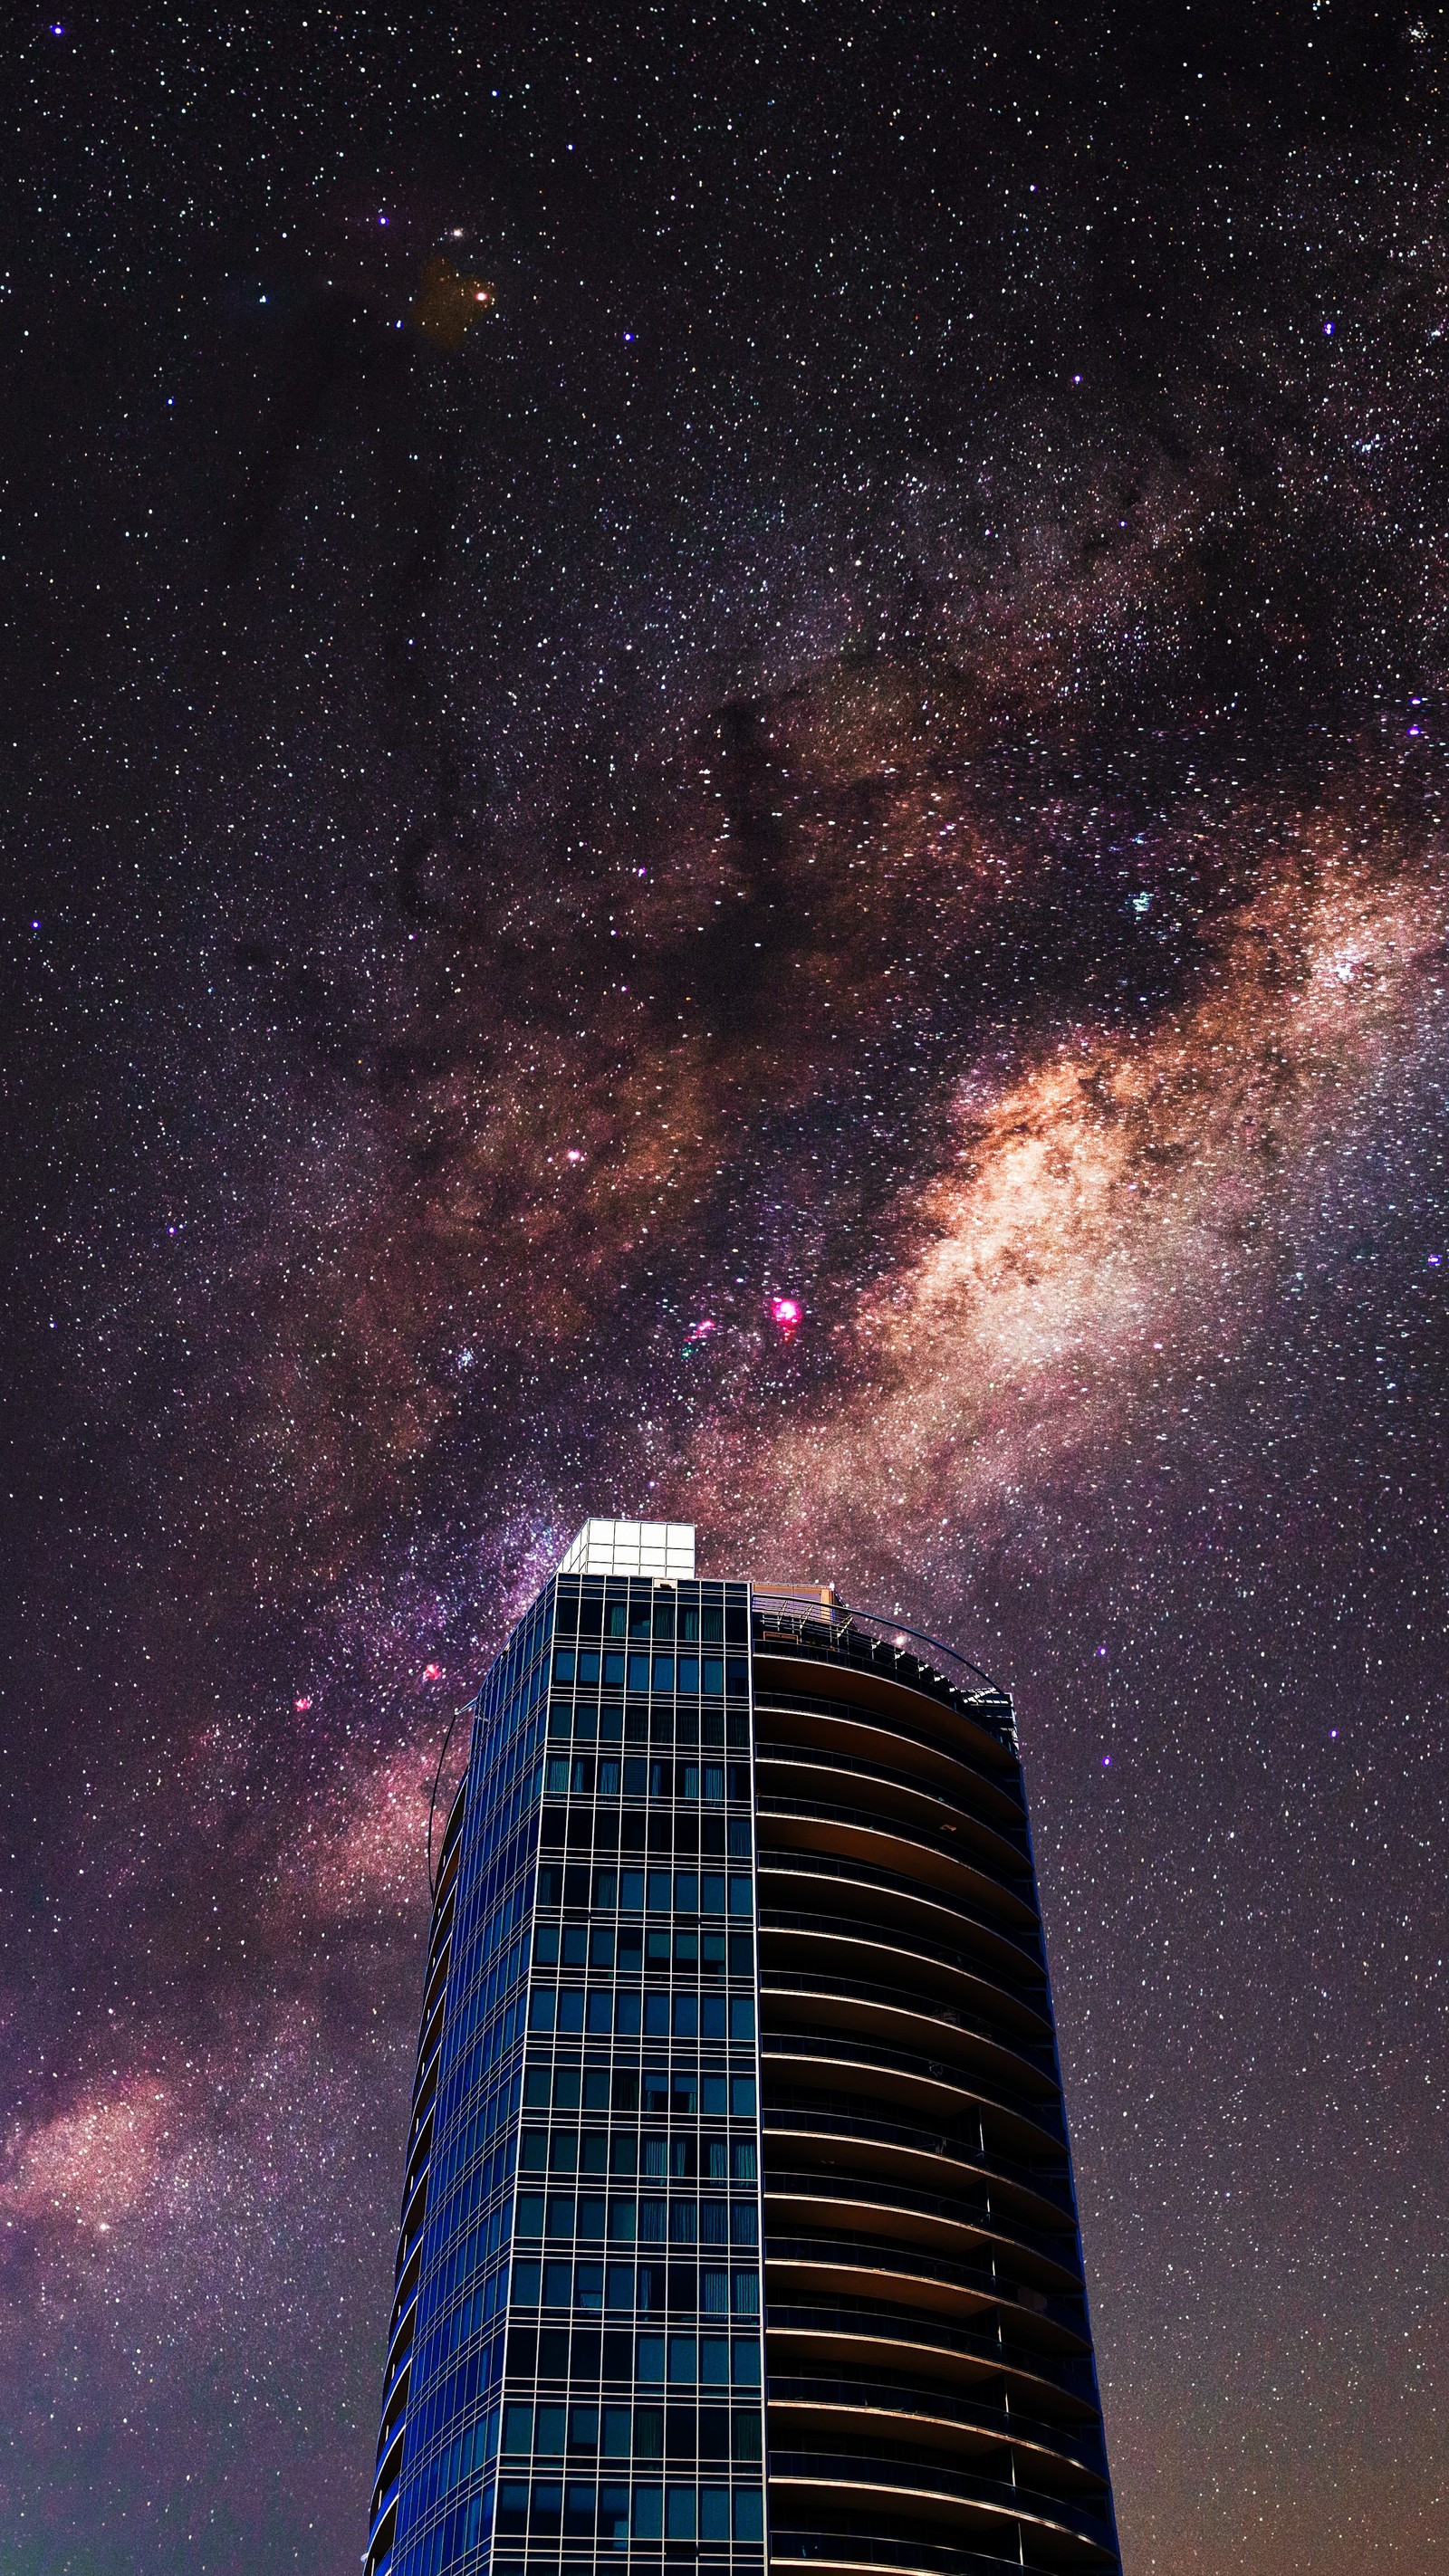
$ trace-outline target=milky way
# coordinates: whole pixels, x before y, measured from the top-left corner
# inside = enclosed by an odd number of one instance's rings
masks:
[[[1249,33],[1122,14],[1081,39],[1031,11],[526,17],[37,21],[15,78],[24,247],[6,281],[9,1414],[0,2553],[17,2572],[343,2570],[361,2550],[425,1920],[429,1795],[446,1724],[587,1512],[694,1518],[705,1568],[820,1581],[947,1636],[1015,1689],[1029,1774],[1128,2576],[1423,2569],[1447,2549],[1443,2445],[1446,1190],[1449,226],[1441,18],[1300,5]]]

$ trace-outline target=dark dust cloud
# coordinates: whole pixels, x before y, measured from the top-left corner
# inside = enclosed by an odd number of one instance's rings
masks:
[[[1354,2576],[1445,2561],[1444,1597],[1449,656],[1449,24],[1442,10],[1288,0],[1276,10],[851,9],[89,11],[11,25],[11,251],[3,284],[8,1344],[0,2553],[13,2576],[342,2574],[361,2547],[424,1921],[427,1790],[444,1723],[559,1545],[589,1510],[696,1518],[707,1563],[822,1580],[949,1634],[1017,1689],[1035,1808],[1129,2576]]]

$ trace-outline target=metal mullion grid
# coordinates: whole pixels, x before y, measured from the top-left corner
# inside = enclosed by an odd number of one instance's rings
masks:
[[[577,2161],[572,2177],[576,2224],[569,2242],[571,2296],[567,2312],[568,2368],[563,2382],[561,2401],[564,2411],[564,2453],[556,2474],[566,2511],[566,2491],[569,2483],[568,2430],[577,2389],[573,2372],[574,2334],[580,2313],[577,2304],[577,2266],[578,2262],[577,2205],[583,2176]],[[540,2552],[529,2537],[522,2543],[525,2564],[547,2567],[558,2566],[580,2572],[595,2565],[598,2555],[597,2531],[592,2543],[570,2543],[561,2531],[557,2551]],[[593,1899],[595,1861],[593,1823],[598,1804],[597,1777],[599,1752],[596,1722],[592,1745],[595,1784],[588,1802],[591,1823],[588,1863],[588,1901],[582,1909],[586,1933],[591,1933],[597,1912]],[[546,2206],[552,2179],[552,2144],[557,2124],[553,2099],[554,2081],[559,2065],[559,2034],[556,2018],[549,2049],[550,2099],[547,2116],[547,2133],[550,2144],[549,2163],[542,2178]],[[567,1816],[582,1811],[585,1801],[572,1788],[572,1766],[579,1701],[577,1681],[570,1695],[569,1785],[564,1799]],[[596,2494],[603,2483],[625,2484],[632,2502],[632,2448],[623,2477],[612,2480],[603,2478],[601,2456],[597,2450],[587,2476]],[[607,2044],[607,2056],[610,2075],[610,2100],[604,2116],[605,2131],[610,2143],[609,2165],[611,2169],[614,2126],[612,2079],[616,2062],[611,2008],[611,2026]],[[552,2470],[541,2470],[531,2447],[526,2470],[531,2513],[534,2488],[540,2482],[554,2483]],[[580,2102],[577,2115],[579,2135],[581,2139],[584,2121],[583,2080],[589,2036],[586,2025],[579,2038]],[[586,2397],[580,2389],[579,2401],[597,2405],[602,2412],[603,2386],[602,2370],[598,2381],[590,2381]],[[528,2395],[535,2413],[540,2400],[540,2376],[536,2358]],[[610,2244],[607,2233],[599,2252],[606,2286]],[[589,1991],[590,1970],[587,1938],[582,1974],[585,1998]],[[600,2184],[607,2207],[614,2176],[607,2168]],[[632,2352],[636,2330],[634,2308],[631,2302],[628,2321]],[[608,2309],[603,2305],[599,2317],[600,2337],[607,2329]],[[569,1866],[569,1840],[566,1832],[562,1866],[565,1872]],[[548,2239],[546,2233],[540,2245],[540,2264],[546,2263]],[[556,1992],[564,1974],[562,1955],[555,1971]],[[610,1974],[611,1991],[616,1990],[617,1958]],[[543,2320],[545,2312],[540,2303],[538,2333],[545,2331]],[[567,1919],[563,1902],[558,1910],[561,1928]],[[618,1919],[617,1884],[613,1921],[617,1932]],[[637,2244],[631,2251],[631,2268],[637,2265]],[[632,2410],[634,2382],[630,2379],[630,2402]],[[617,2559],[611,2551],[608,2560],[617,2565]],[[588,1704],[597,1708],[598,1703],[591,1698]],[[575,2483],[585,2482],[582,2473]],[[503,2466],[500,2452],[499,2476]],[[584,2018],[587,2026],[587,1999]]]
[[[543,1699],[543,1723],[540,1750],[541,1773],[537,1805],[537,1825],[533,1855],[534,1902],[527,1926],[525,2005],[521,2038],[521,2081],[516,2133],[520,2142],[525,2114],[526,2071],[530,2060],[530,2019],[534,1980],[534,1952],[539,1906],[540,1873],[543,1865],[542,1836],[546,1801],[545,1788],[554,1688],[552,1677],[553,1645],[557,1630],[555,1585],[553,1617],[549,1621],[545,1644],[547,1679]],[[503,2362],[498,2392],[500,2410],[499,2445],[493,2466],[494,2492],[493,2525],[487,2552],[490,2563],[498,2550],[499,2501],[504,2472],[502,2435],[509,2390],[508,2348],[516,2312],[513,2293],[517,2258],[516,2207],[520,2174],[520,2148],[516,2146],[514,2162],[514,2223],[507,2247],[508,2295],[501,2311]],[[550,2075],[549,2127],[552,2131],[552,2098],[557,2031],[551,2032],[548,2059]],[[537,2402],[537,2367],[535,2354],[533,2401]],[[530,2452],[528,2471],[531,2498],[532,2461]],[[570,1721],[570,1756],[572,1744],[572,1715]],[[566,1844],[562,1864],[567,1867]]]
[[[531,1722],[533,1707],[526,1688],[536,1655],[551,1653],[552,1605],[538,1618],[531,1656],[520,1659],[509,1688],[489,1702],[487,1680],[475,1700],[474,1736],[469,1749],[469,1769],[477,1782],[463,1821],[444,2024],[440,2042],[439,2096],[453,2071],[450,2033],[477,1987],[476,1943],[479,1936],[483,1891],[500,1839],[493,1829],[493,1805],[483,1788],[509,1760],[517,1734]],[[411,2455],[411,2438],[405,2434],[397,2540],[408,2550],[431,2534],[448,2508],[447,2499],[435,2499],[422,2525],[402,2528],[401,2507],[416,2491],[416,2479],[440,2447],[436,2437],[416,2462]],[[442,2248],[435,2241],[436,2217],[424,2222],[423,2253],[418,2282],[414,2353],[419,2355],[440,2316],[431,2301]],[[449,2170],[449,2147],[471,2114],[471,2096],[448,2103],[447,2135],[436,2137],[429,2159],[430,2201],[437,2207],[433,2173],[446,2174],[449,2189],[458,2176]],[[432,2386],[410,2388],[403,2421],[414,2425],[425,2412],[433,2392],[460,2357],[446,2355],[434,2369]],[[508,2305],[497,2313],[496,2330],[506,2338]],[[515,1882],[511,1876],[507,1888],[494,1891],[489,1906],[500,1904]],[[481,1746],[476,1739],[480,1721],[489,1727],[492,1740]],[[541,1795],[536,1808],[535,1867],[542,1814]],[[498,2248],[501,2258],[511,2263],[511,2232],[509,2244]],[[469,1965],[475,1969],[465,1988],[463,1980]]]
[[[626,2474],[607,2475],[601,2454],[596,2454],[588,2474],[588,2482],[593,2484],[596,2493],[603,2484],[627,2485],[631,2500],[631,2522],[633,2493],[636,2486],[658,2483],[663,2491],[673,2484],[683,2484],[691,2487],[696,2499],[696,2517],[698,2512],[698,2498],[703,2486],[723,2487],[731,2498],[731,2535],[724,2543],[710,2544],[711,2552],[710,2564],[725,2568],[733,2563],[738,2550],[733,2538],[733,2498],[737,2487],[748,2482],[737,2477],[733,2448],[733,2425],[737,2404],[737,2395],[733,2378],[733,2351],[738,2321],[735,2316],[731,2297],[725,2314],[719,2321],[720,2331],[730,2353],[730,2376],[715,2402],[720,2404],[730,2428],[729,2450],[725,2460],[708,2471],[699,2454],[697,2429],[695,2446],[692,2457],[684,2474],[670,2477],[667,2459],[661,2458],[658,2464],[657,2481],[651,2470],[641,2474],[642,2464],[634,2456],[631,2432],[631,2448]],[[756,2343],[761,2355],[761,2382],[758,2394],[758,2402],[763,2426],[765,2397],[763,2366],[764,2310],[763,2293],[762,2160],[761,2115],[761,2092],[759,2052],[758,1940],[757,1935],[757,1881],[753,1830],[754,1806],[753,1728],[752,1723],[753,1693],[751,1688],[747,1705],[751,1715],[749,1720],[749,1761],[751,1845],[749,1860],[752,1886],[756,1891],[755,1908],[751,1918],[752,1960],[752,1986],[755,2021],[755,2037],[752,2054],[756,2099],[754,2126],[755,2164],[755,2195],[757,2240],[755,2269],[760,2286],[758,2314],[754,2322]],[[561,2536],[557,2553],[550,2551],[545,2555],[535,2550],[529,2542],[524,2542],[524,2556],[529,2563],[544,2566],[560,2564],[565,2568],[581,2570],[591,2562],[600,2569],[619,2566],[621,2557],[626,2557],[629,2564],[644,2561],[651,2565],[665,2564],[664,2553],[667,2543],[662,2540],[655,2548],[652,2544],[647,2550],[635,2542],[631,2531],[627,2552],[619,2552],[601,2545],[596,2535],[591,2549],[589,2544],[579,2543],[571,2544]],[[577,2395],[579,2402],[603,2404],[604,2394],[602,2383],[590,2382],[587,2392],[576,2388],[573,2376],[573,2351],[572,2332],[580,2312],[572,2300],[568,2311],[570,2338],[568,2376],[564,2382],[562,2399],[549,2401],[562,2403],[565,2410],[565,2442],[569,2418]],[[674,1901],[677,1857],[674,1829],[681,1803],[672,1785],[668,1806],[671,1827],[669,1860],[671,1884],[671,1900],[668,1920],[670,1936],[670,1956],[668,1974],[668,1991],[672,1999],[677,1987],[674,1939],[676,1912]],[[732,2096],[727,2093],[723,2134],[726,2144],[727,2173],[724,2179],[726,2208],[731,2207],[737,2197],[734,2186],[732,2147],[736,2132],[736,2120],[732,2105]],[[696,2375],[691,2394],[693,2411],[697,2428],[700,2407],[705,2401],[705,2391],[698,2374],[699,2364],[698,2346],[710,2322],[699,2311],[696,2297],[691,2333],[696,2349]],[[617,2130],[622,2131],[625,2124],[622,2120],[616,2122],[612,2101],[612,2073],[619,2060],[611,2028],[608,2046],[608,2055],[611,2073],[610,2104],[607,2116],[607,2131],[610,2141],[610,2169],[603,2179],[606,2198],[615,2179],[612,2169],[612,2142]],[[695,2155],[695,2170],[693,2180],[693,2195],[697,2209],[700,2200],[701,2184],[705,2178],[701,2172],[704,2112],[698,2101],[693,2123]],[[550,2037],[548,2060],[550,2072],[550,2100],[548,2116],[548,2133],[551,2140],[555,2130],[555,2116],[552,2098],[554,2077],[560,2063],[558,2042],[561,2036],[556,2027]],[[634,2115],[633,2124],[636,2140],[634,2187],[636,2200],[641,2194],[646,2178],[640,2169],[639,2143],[642,2139],[644,2117],[642,2108]],[[676,1692],[669,1702],[672,1720],[670,1752],[671,1762],[671,1783],[673,1783],[673,1764],[681,1758],[677,1734],[678,1701]],[[727,2083],[738,2063],[735,2047],[729,2039],[727,2022],[726,2036],[722,2045],[722,2057]],[[576,1683],[570,1698],[569,1758],[571,1763],[576,1740],[575,1724],[579,1695]],[[555,2483],[552,2469],[541,2472],[531,2453],[527,2470],[530,2496],[540,2474],[547,2483]],[[729,2239],[721,2250],[721,2261],[727,2277],[731,2282],[736,2265],[735,2250]],[[728,1765],[731,1749],[728,1736],[728,1695],[722,1706],[724,1742],[721,1748],[721,1757]],[[635,2375],[629,2382],[629,2401],[631,2412],[631,2425],[641,2397],[641,2384]],[[658,2401],[664,2412],[664,2420],[667,2428],[670,2393],[666,2358],[666,2376],[660,2388]],[[672,2071],[674,2056],[671,2000],[671,2031],[660,2052],[666,2067]],[[589,1883],[589,1901],[583,1909],[586,1925],[591,1931],[597,1911],[593,1901],[593,1881],[591,1876]],[[569,1814],[579,1811],[584,1803],[582,1797],[572,1789],[571,1779],[565,1802]],[[630,2318],[630,2331],[637,2372],[637,2340],[639,2329],[638,2311],[636,2307]],[[564,2490],[570,2481],[568,2456],[566,2451],[558,2470],[557,2481]],[[665,2115],[664,2131],[667,2138],[672,2138],[679,2126],[671,2108]],[[697,2227],[692,2251],[696,2284],[702,2252]],[[667,2308],[659,2321],[667,2357],[670,2325]],[[671,2257],[672,2241],[666,2229],[666,2242],[660,2250],[660,2258],[666,2270]],[[586,2029],[580,2036],[579,2061],[581,2076],[585,2060],[589,2035]],[[723,1990],[727,1999],[733,1982],[727,1949]],[[653,2062],[655,2051],[646,2046],[641,2037],[640,2062],[641,2070],[646,2061]],[[536,2367],[531,2384],[531,2402],[536,2407],[539,2402],[539,2379]],[[598,1810],[597,1767],[595,1773],[595,1787],[589,1802],[591,1820]],[[576,2202],[583,2177],[580,2168],[576,2165],[573,2176],[574,2196]],[[570,2262],[576,2266],[579,2259],[576,2231],[570,2243]],[[694,1989],[698,1997],[703,1995],[704,1984],[696,1962]],[[631,2258],[636,2271],[641,2256],[637,2232]],[[696,2068],[701,2070],[703,2063],[703,2042],[699,2039],[696,2043]],[[747,1594],[746,1599],[747,1638],[746,1643],[747,1671],[751,1649],[749,1641],[749,1607]],[[657,1802],[646,1798],[646,1814],[658,1813],[663,1802]],[[740,2545],[744,2556],[752,2557],[760,2544],[748,2543]],[[595,1867],[594,1838],[592,1831],[589,1840],[589,1869]],[[666,2205],[671,2197],[669,2188],[674,2176],[667,2173],[663,2180]],[[592,1753],[596,1766],[600,1755],[596,1728],[592,1741]],[[617,1993],[617,1950],[610,1983]],[[640,1857],[647,1875],[650,1859],[647,1846]],[[649,1916],[647,1903],[640,1921],[647,1935]],[[583,1972],[585,1992],[588,1991],[589,1969],[586,1955]],[[730,1859],[727,1836],[723,1866],[728,1875]],[[618,1911],[617,1896],[613,1916],[613,1927],[616,1931],[621,1918]],[[727,1942],[732,1919],[727,1912],[723,1920]],[[697,1759],[703,1761],[705,1748],[701,1740],[695,1749]],[[607,2308],[600,2314],[600,2332],[606,2331]],[[609,2259],[607,2237],[601,2252],[606,2267]],[[615,1868],[623,1866],[624,1855],[621,1850],[615,1857]],[[547,2237],[540,2247],[540,2261],[546,2260]],[[578,2115],[580,2135],[582,2131],[584,2115],[581,2101]],[[563,1974],[563,1961],[559,1960],[556,1981],[561,1982]],[[563,1866],[568,1867],[569,1846],[566,1838]],[[544,2188],[546,2194],[552,2177],[551,2172],[544,2175]],[[702,1855],[696,1853],[693,1866],[697,1871],[701,1864]],[[652,1740],[645,1748],[652,1761],[654,1750]],[[760,2483],[764,2484],[764,2465],[762,2460],[759,2470]],[[651,1711],[663,1701],[656,1702],[651,1694],[649,1705]],[[696,1802],[698,1815],[703,1815],[703,1800]],[[648,1982],[647,1956],[644,1965],[644,1980]],[[497,2474],[502,2475],[503,2462],[500,2455]],[[542,2320],[544,2312],[540,2307],[540,2332],[544,2331]],[[570,2277],[576,2288],[577,2274],[575,2269]],[[679,1639],[676,1631],[674,1646],[678,1652]],[[652,1625],[649,1651],[653,1652]],[[564,1921],[564,1909],[560,1908],[560,1922]],[[728,1640],[723,1640],[724,1650],[728,1650]],[[531,1965],[530,1961],[530,1991],[532,1984]],[[589,1705],[596,1705],[590,1696]],[[703,1730],[701,1725],[699,1732],[702,1739]],[[625,1747],[621,1744],[621,1757]],[[696,2541],[695,2547],[703,2545]]]
[[[761,2434],[760,2478],[762,2497],[762,2565],[769,2566],[770,2495],[768,2469],[768,2386],[765,2283],[762,2024],[759,1924],[760,1906],[757,1827],[755,1696],[753,1672],[753,1590],[746,1586],[747,1711],[750,1850],[752,1902],[751,1926],[754,2012],[755,2144],[760,2376],[759,2403]],[[733,2518],[731,2548],[734,2553]]]

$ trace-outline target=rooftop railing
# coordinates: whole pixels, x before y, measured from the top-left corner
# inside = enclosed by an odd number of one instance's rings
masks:
[[[751,1588],[756,1650],[799,1654],[879,1673],[958,1707],[1015,1748],[1014,1713],[1010,1695],[983,1670],[949,1646],[891,1616],[846,1605],[828,1589],[756,1584]]]

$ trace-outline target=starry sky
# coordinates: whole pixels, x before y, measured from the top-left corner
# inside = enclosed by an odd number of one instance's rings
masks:
[[[1449,17],[1361,0],[1051,12],[1040,6],[212,7],[14,15],[0,312],[4,695],[5,1544],[0,1972],[0,2553],[8,2576],[342,2576],[362,2550],[425,1924],[428,1793],[447,1719],[587,1512],[696,1520],[702,1570],[821,1580],[951,1638],[1014,1688],[1028,1765],[1127,2576],[1361,2576],[1449,2561],[1444,1968],[1449,628]]]

